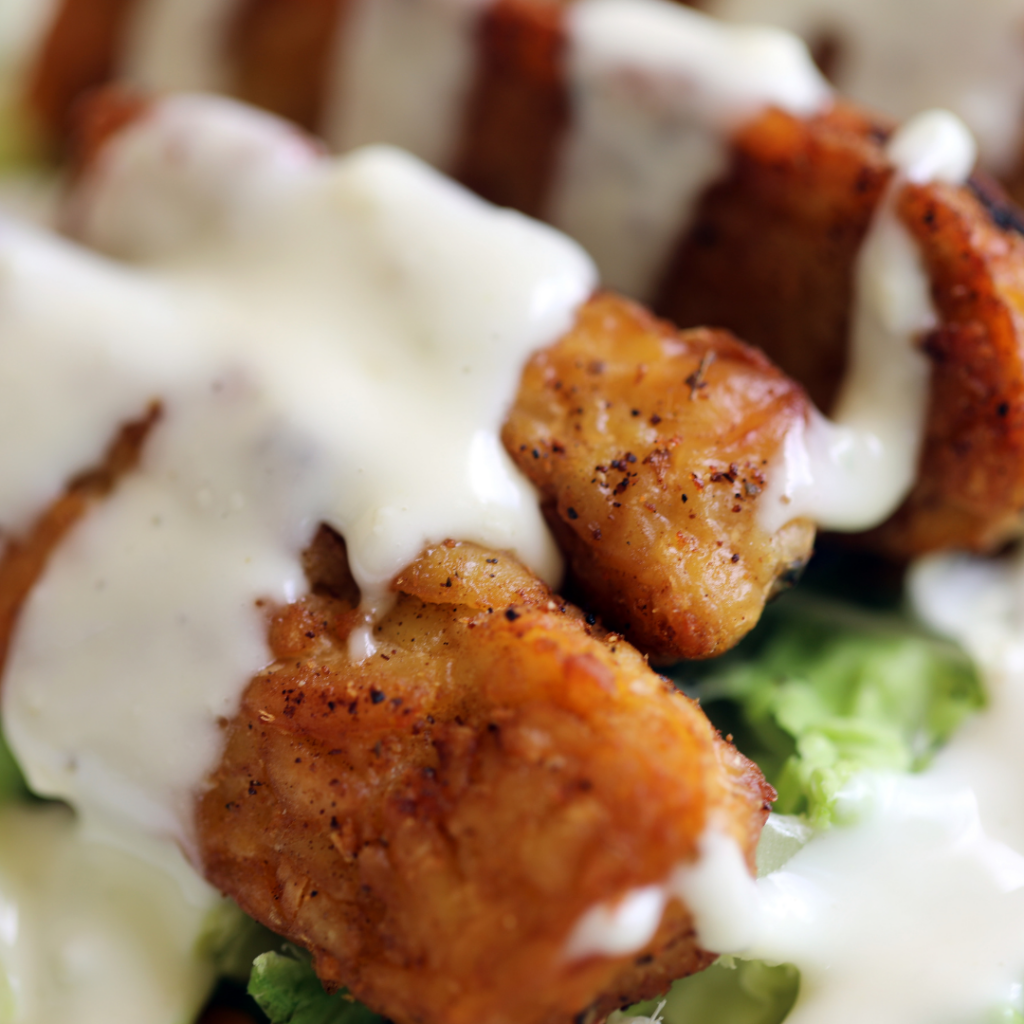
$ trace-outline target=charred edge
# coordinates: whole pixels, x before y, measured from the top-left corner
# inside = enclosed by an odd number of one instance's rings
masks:
[[[1004,231],[1009,231],[1024,236],[1024,211],[1019,210],[1006,194],[1001,185],[984,172],[977,171],[967,180],[967,187],[985,210],[994,226]]]

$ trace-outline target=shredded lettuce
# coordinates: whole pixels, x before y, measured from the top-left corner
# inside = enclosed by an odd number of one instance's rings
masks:
[[[684,684],[691,683],[710,717],[725,732],[734,734],[738,747],[758,762],[780,794],[774,809],[783,814],[802,814],[816,829],[831,824],[837,793],[854,774],[863,770],[918,771],[965,718],[985,704],[979,677],[969,658],[955,645],[927,634],[898,616],[880,616],[824,602],[798,598],[770,612],[763,627],[733,656],[706,672],[699,682],[682,671]]]
[[[609,1017],[609,1024],[627,1024],[628,1018],[641,1017],[667,1024],[780,1024],[795,1003],[799,986],[799,973],[790,965],[771,966],[759,961],[746,961],[723,957],[705,971],[677,981],[672,986],[664,1000],[651,1000]]]
[[[287,946],[284,953],[269,952],[259,955],[254,962],[248,988],[248,992],[273,1024],[382,1024],[382,1018],[344,992],[329,994],[325,992],[314,971],[309,957],[295,947]]]

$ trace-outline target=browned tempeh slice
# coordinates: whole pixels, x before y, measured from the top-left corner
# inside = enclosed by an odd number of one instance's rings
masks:
[[[588,624],[506,554],[450,542],[427,551],[395,581],[397,604],[373,630],[379,653],[358,664],[348,658],[346,638],[359,619],[351,601],[321,593],[278,612],[270,629],[275,662],[249,685],[238,716],[228,725],[226,753],[198,807],[199,837],[207,875],[257,919],[312,950],[323,981],[342,986],[396,1021],[447,1024],[567,1022],[592,1006],[599,1018],[616,1006],[662,991],[669,979],[702,968],[712,958],[697,947],[686,908],[674,900],[653,941],[631,955],[569,958],[565,948],[576,923],[589,908],[641,886],[663,882],[678,864],[694,860],[700,835],[710,824],[732,835],[749,861],[772,794],[754,767],[720,739],[697,707],[654,674],[631,645]],[[322,530],[317,546],[331,545],[331,534]]]
[[[601,294],[584,307],[572,332],[531,359],[503,434],[507,449],[542,493],[546,515],[568,559],[585,601],[653,658],[709,657],[727,650],[757,622],[766,598],[809,558],[814,532],[811,522],[795,520],[773,535],[759,526],[757,511],[768,463],[795,422],[808,414],[804,392],[759,353],[722,331],[696,330],[680,332],[621,298]]]

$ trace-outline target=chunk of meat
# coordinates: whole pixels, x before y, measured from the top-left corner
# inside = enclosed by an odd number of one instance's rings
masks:
[[[610,625],[625,632],[645,653],[660,659],[709,657],[728,649],[756,624],[766,598],[781,584],[796,577],[810,555],[815,530],[808,520],[794,520],[774,534],[763,529],[756,515],[768,465],[788,430],[808,412],[804,392],[758,353],[721,330],[678,331],[622,298],[601,294],[583,308],[572,331],[531,359],[502,435],[509,453],[541,492],[548,520],[568,559],[585,606],[600,611]]]
[[[619,637],[594,628],[507,555],[452,541],[427,551],[396,580],[397,604],[372,630],[377,652],[360,663],[349,658],[348,639],[360,620],[352,601],[332,595],[351,591],[338,558],[322,551],[340,542],[322,530],[313,572],[333,563],[317,594],[277,612],[269,630],[275,662],[249,684],[237,717],[228,725],[225,754],[197,806],[198,835],[206,874],[258,920],[311,950],[323,981],[342,986],[396,1021],[454,1024],[567,1022],[588,1009],[597,1015],[664,989],[670,979],[704,967],[713,957],[698,947],[687,909],[673,900],[653,940],[629,955],[570,958],[566,947],[574,927],[590,907],[667,879],[676,866],[696,858],[698,839],[708,826],[728,832],[750,862],[772,793],[754,766],[721,740],[696,705],[649,669],[643,657]]]
[[[730,176],[708,193],[665,278],[655,308],[678,323],[715,323],[730,328],[757,346],[806,387],[815,403],[828,411],[844,371],[855,259],[872,215],[892,172],[883,148],[889,125],[839,102],[829,112],[805,121],[775,110],[765,113],[737,133]],[[917,241],[930,276],[940,327],[923,341],[932,363],[932,384],[924,444],[916,485],[896,514],[866,539],[875,547],[900,558],[948,547],[989,549],[1021,533],[1024,502],[1024,241],[1021,218],[994,186],[974,180],[968,188],[945,185],[906,186],[898,198],[898,215]]]
[[[845,364],[854,261],[892,168],[883,149],[890,123],[841,100],[824,113],[803,119],[772,109],[755,116],[733,136],[731,172],[701,199],[663,276],[655,311],[684,326],[707,324],[724,327],[762,349],[827,411],[839,387]],[[990,549],[1021,533],[1024,498],[1024,388],[1022,296],[1024,292],[1024,219],[977,179],[967,187],[931,186],[906,192],[899,211],[922,247],[942,325],[925,346],[936,368],[918,484],[891,521],[866,539],[878,549],[901,558],[945,547]],[[480,18],[474,41],[474,70],[449,168],[486,197],[543,216],[572,124],[572,104],[566,76],[567,5],[536,0],[500,0]],[[349,6],[344,0],[315,0],[298,6],[285,0],[244,0],[224,52],[226,78],[251,99],[314,124],[322,114],[330,60],[324,48],[327,26],[344,26]],[[48,131],[66,132],[70,102],[84,87],[110,74],[119,34],[131,7],[125,0],[63,0],[37,64],[33,102]],[[77,33],[76,26],[91,8],[96,12],[96,29]]]
[[[541,492],[547,518],[569,562],[584,606],[601,614],[650,656],[661,661],[710,657],[728,650],[756,624],[768,596],[797,577],[811,554],[815,527],[808,519],[795,519],[773,533],[762,528],[757,517],[758,497],[766,482],[766,469],[790,429],[810,413],[804,391],[754,350],[722,331],[697,330],[680,333],[623,298],[604,293],[584,304],[571,330],[529,362],[502,435],[508,452]],[[88,203],[88,166],[122,127],[152,107],[112,87],[83,107],[79,134],[84,148],[83,194]]]

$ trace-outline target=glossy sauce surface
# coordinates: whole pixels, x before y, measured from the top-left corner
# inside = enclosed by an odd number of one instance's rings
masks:
[[[388,600],[389,580],[427,544],[453,535],[512,552],[552,583],[561,565],[530,489],[506,456],[497,434],[527,354],[566,331],[596,282],[591,263],[578,247],[548,228],[488,207],[403,153],[365,150],[343,161],[327,161],[288,125],[222,100],[183,97],[157,105],[112,147],[80,191],[71,215],[79,235],[122,261],[101,257],[12,220],[0,221],[0,374],[6,385],[0,413],[0,525],[19,534],[78,471],[94,463],[118,427],[157,400],[163,410],[138,469],[62,546],[24,608],[3,680],[3,722],[8,737],[36,792],[69,801],[88,830],[164,874],[170,890],[199,887],[198,923],[212,899],[176,850],[191,847],[193,794],[220,755],[222,719],[232,716],[246,681],[268,661],[265,637],[267,606],[292,600],[306,589],[299,555],[322,520],[343,532],[369,617]],[[29,956],[12,974],[25,1014],[34,1000]],[[39,921],[47,898],[41,890],[20,912]],[[368,630],[356,630],[363,657],[372,651]],[[73,857],[74,836],[54,842]]]

